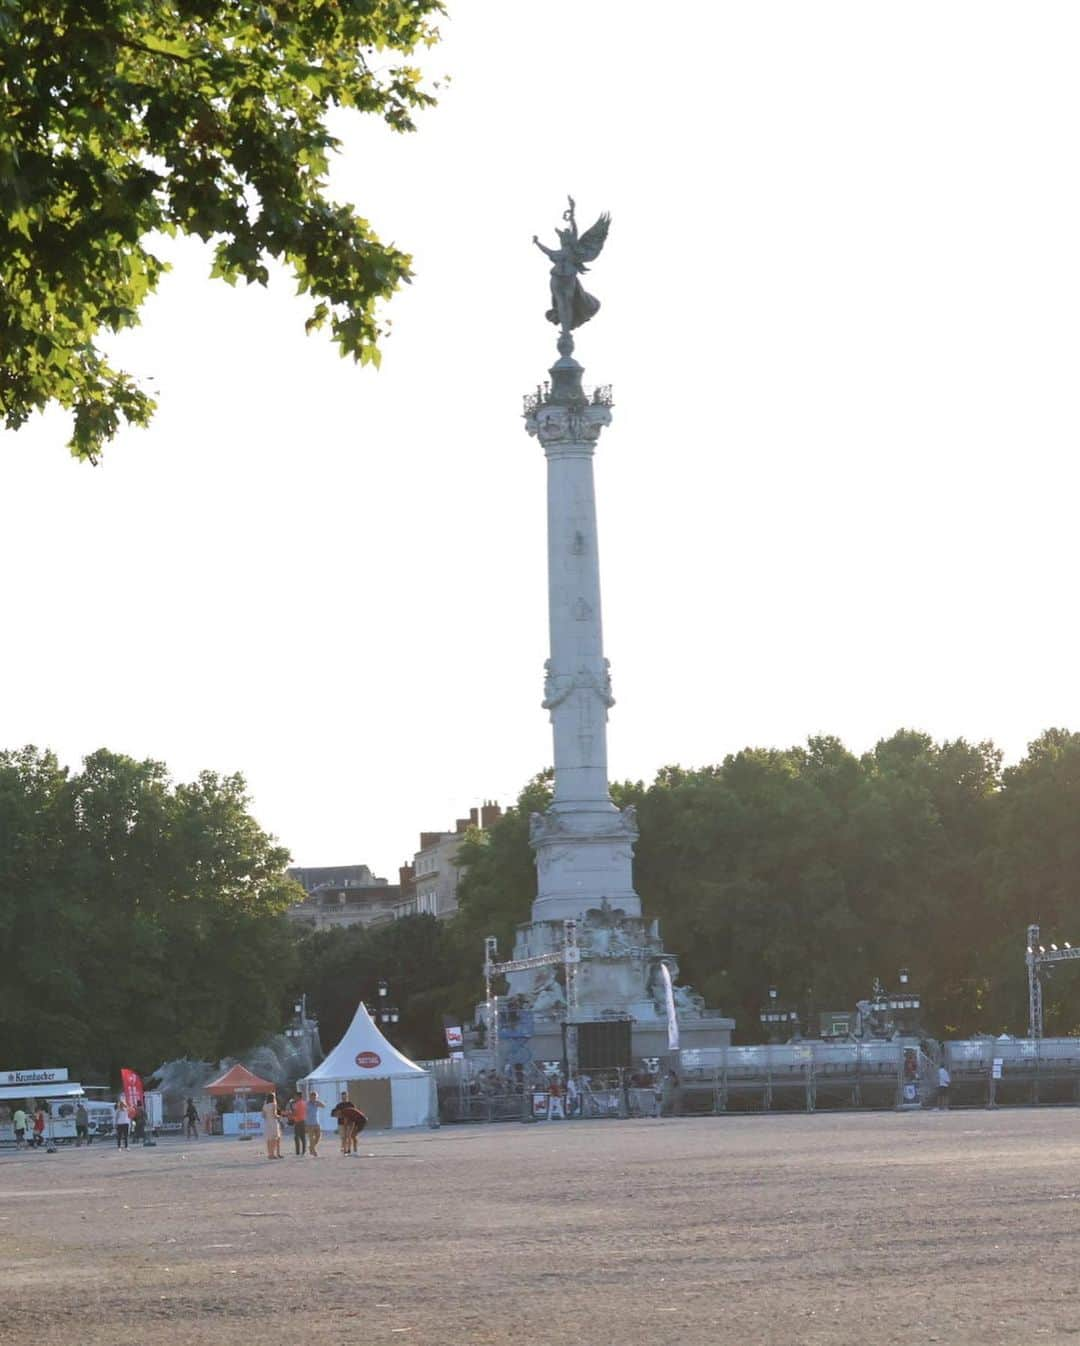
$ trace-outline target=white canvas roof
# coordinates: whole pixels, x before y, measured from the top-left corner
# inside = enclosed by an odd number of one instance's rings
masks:
[[[12,1085],[0,1086],[0,1102],[29,1099],[42,1100],[83,1096],[84,1092],[81,1084],[76,1082]]]
[[[306,1082],[416,1078],[424,1077],[428,1073],[388,1043],[361,1001],[348,1029],[342,1039],[317,1068],[306,1077]]]

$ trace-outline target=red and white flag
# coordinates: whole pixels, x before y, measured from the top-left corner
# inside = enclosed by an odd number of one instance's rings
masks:
[[[143,1082],[138,1074],[126,1068],[122,1068],[120,1072],[121,1078],[122,1092],[130,1112],[143,1102],[144,1094]]]

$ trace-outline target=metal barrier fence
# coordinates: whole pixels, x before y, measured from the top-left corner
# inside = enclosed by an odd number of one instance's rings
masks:
[[[582,1074],[566,1085],[560,1082],[558,1094],[551,1093],[551,1079],[538,1068],[523,1072],[521,1080],[497,1076],[493,1070],[471,1071],[466,1063],[456,1063],[458,1070],[440,1070],[436,1079],[441,1123],[544,1120],[554,1118],[581,1120],[659,1116],[661,1094],[642,1080],[640,1072],[616,1069]]]
[[[584,1072],[553,1094],[550,1079],[537,1067],[510,1078],[489,1069],[473,1070],[466,1061],[438,1071],[439,1112],[442,1122],[534,1120],[556,1118],[579,1120],[778,1111],[816,1111],[829,1109],[920,1107],[935,1101],[937,1059],[915,1039],[900,1039],[889,1042],[813,1042],[767,1046],[705,1049],[675,1053],[666,1058],[659,1078],[624,1069]]]
[[[712,1114],[760,1111],[814,1111],[834,1109],[920,1107],[933,1100],[936,1090],[936,1065],[931,1044],[914,1039],[896,1039],[892,1041],[846,1042],[813,1041],[764,1046],[715,1048],[677,1053],[668,1058],[680,1081],[675,1108],[685,1114]]]
[[[1036,1105],[1075,1104],[1080,1101],[1080,1040],[1074,1038],[1054,1039],[977,1039],[946,1043],[944,1049],[945,1063],[950,1073],[949,1105],[963,1107],[992,1107],[1006,1105]]]
[[[937,1066],[942,1060],[950,1072],[949,1107],[1080,1104],[1080,1039],[976,1039],[942,1044],[910,1038],[890,1041],[823,1041],[682,1051],[663,1058],[661,1090],[647,1083],[640,1071],[613,1070],[582,1073],[551,1106],[550,1079],[535,1065],[512,1079],[466,1061],[423,1063],[437,1075],[440,1119],[444,1122],[531,1120],[554,1115],[579,1120],[680,1115],[714,1115],[749,1112],[911,1108],[933,1106],[937,1099]]]

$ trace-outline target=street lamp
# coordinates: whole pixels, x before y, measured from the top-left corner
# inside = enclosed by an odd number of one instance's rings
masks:
[[[401,1018],[398,1006],[389,1004],[387,999],[389,988],[387,980],[379,979],[377,983],[377,991],[378,999],[376,1012],[374,1016],[382,1025],[397,1024]]]
[[[758,1014],[760,1023],[768,1029],[771,1044],[778,1041],[782,1026],[797,1035],[799,1028],[799,1018],[797,1010],[780,1007],[778,1003],[778,988],[771,984],[768,988],[768,1006]]]
[[[285,1031],[285,1036],[289,1038],[300,1038],[304,1036],[304,1026],[306,1018],[306,995],[294,1002],[294,1022]]]

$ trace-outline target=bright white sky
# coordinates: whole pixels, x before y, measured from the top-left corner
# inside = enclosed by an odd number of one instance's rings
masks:
[[[665,9],[620,0],[454,0],[430,69],[455,81],[410,139],[346,117],[334,189],[415,259],[416,283],[398,297],[381,373],[342,362],[325,336],[304,337],[305,306],[283,274],[264,292],[208,281],[209,257],[196,242],[169,250],[176,267],[118,352],[128,368],[154,377],[161,407],[151,430],[125,432],[96,470],[67,458],[65,417],[53,414],[0,442],[7,650],[0,690],[0,745],[48,744],[69,764],[99,746],[164,760],[179,779],[208,767],[247,775],[257,816],[305,864],[364,862],[392,879],[424,829],[443,829],[486,797],[506,803],[552,753],[541,697],[546,625],[544,458],[522,429],[520,400],[554,359],[545,261],[529,243],[534,231],[550,242],[569,190],[584,228],[605,208],[615,217],[607,247],[588,278],[604,307],[577,339],[587,383],[614,383],[617,408],[596,456],[606,637],[618,703],[609,726],[612,777],[649,778],[663,763],[708,764],[748,744],[784,746],[829,731],[860,752],[901,726],[997,742],[1013,761],[1046,725],[1080,726],[1074,613],[1080,344],[1079,7],[1068,3],[715,2]]]

